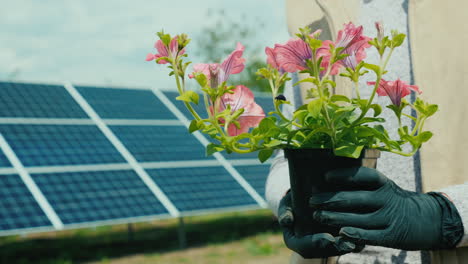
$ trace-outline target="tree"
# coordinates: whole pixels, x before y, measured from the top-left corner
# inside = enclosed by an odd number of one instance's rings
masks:
[[[263,56],[264,52],[264,48],[257,44],[255,40],[255,29],[245,23],[247,20],[246,14],[242,14],[239,21],[233,21],[230,17],[226,16],[224,10],[213,11],[209,9],[206,16],[216,21],[215,22],[201,29],[201,36],[195,40],[199,48],[197,55],[206,62],[219,62],[229,54],[234,49],[237,42],[240,42],[246,46],[243,57],[247,58],[244,72],[236,75],[231,75],[229,82],[231,84],[242,84],[250,88],[254,91],[263,92],[270,92],[269,83],[265,80],[257,80],[256,72],[258,68],[266,67],[266,63]],[[255,21],[258,30],[264,27],[263,22]]]

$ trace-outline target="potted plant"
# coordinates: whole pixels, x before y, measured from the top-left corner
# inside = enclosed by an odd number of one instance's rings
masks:
[[[339,32],[335,41],[319,39],[321,30],[313,32],[308,28],[301,29],[297,37],[289,40],[284,44],[277,44],[272,48],[265,48],[268,66],[258,70],[257,75],[269,82],[275,111],[265,114],[260,106],[255,103],[253,93],[243,85],[232,86],[228,82],[229,76],[243,71],[245,59],[241,57],[245,48],[239,42],[233,52],[221,63],[195,64],[189,75],[187,69],[191,62],[185,62],[187,56],[185,49],[190,41],[185,33],[174,37],[162,32],[158,33],[159,38],[155,45],[157,54],[148,54],[146,59],[161,64],[168,64],[180,95],[176,98],[182,101],[193,116],[189,131],[202,131],[214,140],[207,147],[207,155],[221,151],[243,153],[258,151],[258,159],[263,163],[278,149],[283,149],[288,160],[290,171],[291,189],[296,222],[309,221],[308,198],[315,192],[332,190],[335,186],[324,185],[324,175],[329,169],[362,165],[374,167],[380,151],[386,151],[401,155],[411,156],[427,141],[432,137],[432,133],[423,129],[425,121],[437,111],[437,105],[427,103],[418,97],[412,104],[404,98],[413,92],[422,93],[417,86],[408,84],[400,79],[389,81],[383,78],[386,73],[386,67],[394,50],[404,42],[405,35],[393,30],[390,36],[385,36],[381,25],[376,23],[377,35],[374,39],[363,35],[363,27],[348,23]],[[310,83],[311,88],[307,90],[309,102],[296,108],[292,116],[284,116],[280,105],[291,103],[278,91],[291,78],[287,75],[294,72],[305,73],[308,77],[294,84]],[[376,95],[390,97],[390,102],[386,107],[394,113],[399,122],[399,127],[384,128],[385,120],[380,117],[383,107],[373,101]],[[331,93],[337,84],[335,78],[348,78],[354,85],[351,97]],[[369,74],[376,81],[367,83],[372,91],[369,98],[362,98],[359,91],[359,78]],[[376,48],[381,60],[377,64],[364,61],[368,48]],[[295,231],[298,236],[313,232],[324,231],[333,233],[337,231],[317,226],[312,230],[300,230],[300,223]],[[185,87],[186,78],[194,79],[199,84],[202,95]],[[415,124],[413,130],[403,125],[402,118],[410,118]],[[199,104],[202,99],[206,110],[202,115],[192,107]],[[387,129],[397,129],[399,137],[394,139],[389,136]],[[403,112],[407,108],[413,108],[416,114],[412,116]],[[411,145],[411,150],[407,153],[403,149],[403,145]]]

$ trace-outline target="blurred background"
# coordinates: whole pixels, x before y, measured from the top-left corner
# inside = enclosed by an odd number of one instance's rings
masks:
[[[231,83],[242,83],[255,91],[258,103],[268,112],[272,107],[266,83],[256,81],[255,70],[265,64],[264,48],[288,40],[283,1],[256,0],[220,1],[212,0],[190,1],[186,0],[158,1],[19,0],[3,2],[0,13],[0,263],[286,263],[290,253],[284,246],[276,221],[265,205],[264,186],[269,166],[258,162],[255,153],[247,155],[229,155],[224,153],[207,157],[203,148],[210,140],[202,135],[187,133],[189,114],[175,98],[175,86],[166,67],[145,61],[146,53],[155,53],[156,32],[162,30],[172,34],[187,33],[192,40],[187,50],[191,62],[220,62],[233,50],[239,40],[245,47],[246,68],[242,73],[231,77]]]

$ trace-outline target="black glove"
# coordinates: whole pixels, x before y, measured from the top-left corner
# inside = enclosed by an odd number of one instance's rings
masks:
[[[440,193],[430,193],[424,194],[404,190],[376,170],[363,167],[356,168],[335,170],[326,174],[327,183],[335,186],[344,191],[329,193],[320,193],[310,198],[310,206],[316,210],[313,216],[316,221],[329,225],[342,227],[339,233],[342,237],[354,242],[408,250],[421,250],[454,248],[463,236],[463,226],[457,210],[453,204]]]
[[[360,252],[365,246],[358,246],[354,243],[350,241],[345,241],[340,237],[334,237],[330,234],[326,233],[321,233],[298,237],[295,236],[293,227],[294,223],[293,212],[291,206],[291,196],[289,192],[283,198],[280,203],[278,211],[278,221],[283,230],[284,241],[288,248],[298,253],[304,258],[323,258],[333,256],[337,256],[352,252]]]

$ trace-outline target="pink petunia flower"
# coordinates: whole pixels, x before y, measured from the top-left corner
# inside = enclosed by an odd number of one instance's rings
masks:
[[[287,72],[294,72],[306,69],[306,60],[311,59],[312,55],[311,50],[308,44],[299,38],[295,38],[287,41],[287,43],[283,45],[281,44],[276,44],[274,48],[276,62],[280,68],[284,69]]]
[[[275,50],[269,47],[265,47],[265,52],[267,56],[267,64],[276,69],[282,74],[286,71],[282,68],[280,66],[277,60],[277,54]]]
[[[240,130],[233,124],[228,125],[228,135],[233,136],[238,135],[242,133],[248,132],[249,128],[256,127],[265,116],[263,109],[254,101],[254,96],[251,90],[245,86],[239,85],[233,90],[234,94],[227,93],[222,96],[219,107],[218,112],[222,112],[226,109],[229,104],[232,112],[234,112],[243,107],[244,111],[237,120],[240,124]]]
[[[418,86],[414,85],[410,85],[403,81],[399,79],[395,81],[387,81],[382,78],[376,91],[379,96],[389,96],[391,102],[395,105],[400,106],[401,102],[401,99],[408,95],[413,91],[414,91],[420,94],[422,93]],[[368,82],[367,85],[375,85],[376,82]]]
[[[245,66],[244,64],[245,60],[242,56],[243,55],[244,47],[241,43],[237,43],[236,49],[220,64],[217,63],[207,64],[200,63],[193,66],[194,73],[198,72],[204,74],[211,83],[211,88],[216,88],[220,84],[224,82],[228,79],[231,74],[236,74],[241,73]],[[189,78],[193,78],[195,74],[189,74]]]
[[[149,53],[146,57],[146,61],[150,61],[155,60],[162,57],[167,57],[173,59],[174,59],[178,56],[182,55],[185,53],[185,49],[183,49],[179,51],[178,48],[178,36],[175,36],[170,42],[169,47],[168,47],[160,40],[156,41],[156,42],[154,46],[157,50],[159,52],[155,54]],[[160,64],[164,64],[169,63],[168,61],[164,60],[160,60],[156,63]]]
[[[322,46],[318,49],[317,50],[317,55],[316,53],[317,58],[322,58],[322,60],[320,66],[323,70],[320,73],[321,76],[325,75],[327,69],[328,69],[330,62],[331,57],[330,48],[330,44],[333,44],[333,42],[329,40],[327,40],[322,42]],[[339,70],[343,65],[341,61],[338,61],[333,64],[329,74],[331,75],[335,75],[339,73]]]
[[[339,31],[336,41],[332,42],[328,40],[323,42],[322,46],[317,52],[317,57],[323,57],[322,62],[320,66],[326,69],[329,64],[331,56],[330,51],[330,44],[332,44],[337,48],[344,48],[341,53],[350,55],[340,61],[333,64],[330,75],[334,75],[338,74],[340,66],[343,66],[355,69],[358,63],[365,59],[366,55],[365,49],[369,48],[371,46],[368,42],[372,39],[368,37],[363,35],[363,27],[361,26],[357,27],[351,22],[347,24],[346,23],[344,29]],[[321,74],[323,75],[323,71]]]
[[[362,40],[356,42],[344,50],[342,53],[350,55],[343,59],[343,63],[345,67],[348,67],[354,70],[359,63],[364,59],[366,58],[366,54],[365,49],[369,48],[371,46],[368,42],[372,39],[364,36],[362,36]]]

